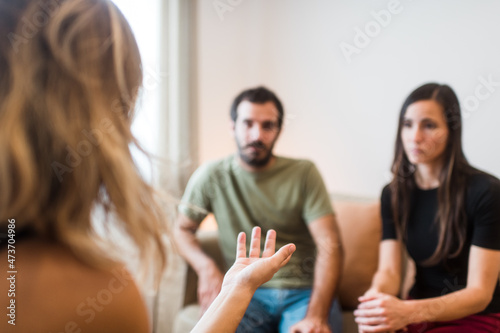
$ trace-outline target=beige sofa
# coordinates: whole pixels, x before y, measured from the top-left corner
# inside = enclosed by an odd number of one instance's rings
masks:
[[[343,312],[343,332],[358,332],[352,313],[358,303],[357,298],[368,289],[377,267],[378,259],[378,250],[381,233],[380,209],[378,200],[363,200],[341,197],[334,197],[333,204],[335,209],[344,246],[345,258],[340,287],[338,293]],[[174,320],[173,333],[188,333],[199,318],[199,308],[196,304],[196,287],[197,283],[196,274],[188,267],[183,282],[176,285],[182,289],[179,294],[182,299],[173,302],[180,305],[181,310],[174,314]],[[218,246],[216,226],[213,217],[207,217],[199,231],[198,235],[204,248],[220,265],[221,269],[225,269],[221,253]]]

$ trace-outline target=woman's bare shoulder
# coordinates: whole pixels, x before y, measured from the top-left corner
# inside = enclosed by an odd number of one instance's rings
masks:
[[[15,295],[1,302],[2,306],[15,299],[16,331],[28,332],[35,331],[59,333],[60,332],[149,332],[149,320],[143,300],[133,279],[123,265],[115,264],[105,269],[96,269],[79,260],[67,247],[38,240],[26,240],[16,244],[15,263],[16,272],[14,282]],[[0,290],[12,289],[12,281],[5,278],[0,283]],[[9,295],[3,293],[2,298]]]

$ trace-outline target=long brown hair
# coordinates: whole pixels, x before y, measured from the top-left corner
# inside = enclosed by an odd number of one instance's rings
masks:
[[[5,229],[8,218],[16,218],[16,231],[27,229],[33,230],[37,236],[68,246],[81,258],[96,266],[105,259],[100,248],[96,246],[101,240],[91,217],[97,207],[103,207],[109,222],[113,219],[138,248],[142,263],[152,263],[159,273],[165,265],[166,254],[161,235],[167,230],[164,214],[154,191],[143,179],[133,161],[130,145],[140,146],[132,134],[130,126],[139,90],[142,84],[142,71],[139,50],[130,27],[122,14],[112,2],[107,0],[62,0],[52,1],[0,0],[0,119],[0,226]]]
[[[422,100],[433,100],[442,106],[449,133],[443,158],[444,164],[439,176],[438,201],[438,210],[435,221],[439,227],[439,235],[437,248],[431,257],[424,261],[424,264],[431,265],[456,256],[462,251],[466,238],[466,225],[465,200],[467,175],[474,171],[465,158],[462,147],[462,122],[459,102],[457,96],[449,86],[433,83],[429,83],[418,88],[409,95],[401,108],[395,146],[395,153],[392,168],[393,178],[390,184],[393,218],[400,238],[406,241],[411,202],[411,193],[416,187],[414,172],[416,168],[410,162],[404,150],[401,135],[404,120],[404,116],[409,105]]]

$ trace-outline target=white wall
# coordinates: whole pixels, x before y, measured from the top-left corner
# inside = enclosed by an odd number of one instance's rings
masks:
[[[351,1],[311,0],[197,0],[197,80],[199,123],[199,154],[201,162],[222,157],[235,151],[234,141],[229,131],[229,106],[235,95],[243,89],[263,84],[276,91],[284,103],[287,120],[276,150],[277,154],[310,159],[317,163],[330,192],[367,196],[378,196],[382,186],[390,179],[389,169],[392,158],[398,111],[403,101],[412,90],[425,82],[434,81],[451,84],[462,102],[467,100],[469,107],[463,107],[465,152],[472,164],[500,177],[500,154],[497,147],[500,142],[500,63],[500,2],[492,0],[467,1],[463,0],[403,0],[399,1],[379,0]],[[373,39],[348,59],[339,47],[345,43],[355,46],[356,28],[371,28]],[[481,77],[498,83],[490,92],[483,86],[478,92],[491,95],[481,99],[477,108],[472,104]],[[379,12],[389,8],[394,12],[385,27],[376,24],[372,11]]]

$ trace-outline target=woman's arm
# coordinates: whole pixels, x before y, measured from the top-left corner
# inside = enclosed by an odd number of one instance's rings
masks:
[[[379,293],[383,293],[396,296],[399,292],[401,279],[401,258],[402,246],[400,241],[393,239],[387,239],[380,242],[378,268],[372,280],[371,288],[359,299],[363,301],[365,297]]]
[[[295,245],[289,244],[282,247],[279,251],[275,253],[276,232],[270,229],[267,234],[266,241],[262,258],[260,258],[260,247],[261,231],[259,227],[255,227],[252,232],[252,237],[250,246],[249,257],[246,256],[246,237],[245,233],[240,233],[238,237],[236,261],[225,276],[221,291],[192,331],[192,333],[224,333],[235,332],[246,310],[255,291],[258,287],[272,278],[274,274],[290,260],[292,254],[295,250]]]
[[[494,290],[499,278],[500,268],[500,251],[471,246],[469,260],[467,286],[463,289],[452,292],[444,296],[426,299],[402,301],[392,296],[381,294],[366,299],[355,312],[357,322],[361,331],[366,332],[382,332],[400,329],[410,324],[421,322],[447,321],[462,318],[483,311],[491,301]]]

